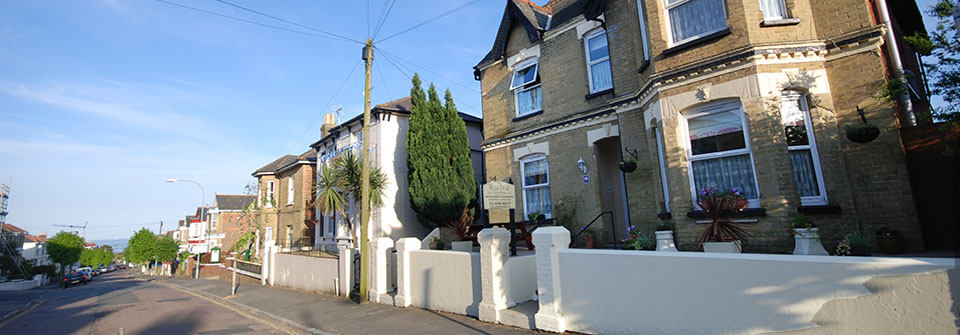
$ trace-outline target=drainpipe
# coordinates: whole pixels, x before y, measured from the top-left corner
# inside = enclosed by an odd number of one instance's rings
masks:
[[[903,66],[900,56],[899,50],[890,17],[887,5],[886,0],[876,0],[880,16],[885,27],[885,37],[887,50],[890,56],[897,77],[907,85],[909,84],[905,77]],[[911,99],[908,91],[901,96],[906,111],[907,121],[909,126],[917,126],[916,115],[913,108]]]

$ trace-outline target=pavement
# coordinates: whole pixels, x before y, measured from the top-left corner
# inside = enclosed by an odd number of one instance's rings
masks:
[[[254,285],[240,285],[236,296],[230,297],[230,282],[207,279],[164,278],[156,281],[156,283],[183,290],[266,319],[276,320],[298,333],[315,334],[525,334],[543,334],[539,332],[483,322],[468,316],[427,310],[415,307],[402,308],[376,303],[368,303],[358,304],[344,297],[322,294],[314,294],[274,287]]]

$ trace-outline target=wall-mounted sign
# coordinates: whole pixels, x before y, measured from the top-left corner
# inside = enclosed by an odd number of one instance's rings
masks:
[[[509,217],[510,209],[493,209],[488,211],[488,219],[490,224],[494,224],[509,223],[510,221],[510,215]]]
[[[498,181],[491,181],[483,185],[483,207],[488,210],[497,209],[511,209],[516,208],[515,186],[509,183]]]
[[[585,184],[590,182],[590,178],[589,175],[585,175],[587,174],[583,175],[583,181]]]

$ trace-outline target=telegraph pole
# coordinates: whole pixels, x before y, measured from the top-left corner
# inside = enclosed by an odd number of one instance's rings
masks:
[[[371,71],[374,51],[371,38],[367,38],[362,57],[365,63],[365,81],[362,138],[362,150],[361,157],[362,171],[361,176],[362,180],[361,187],[361,229],[360,246],[361,260],[360,293],[361,299],[367,299],[368,255],[368,224],[370,213],[370,205],[369,196],[370,190],[369,177],[370,173],[369,142],[370,136],[369,132],[370,116]]]

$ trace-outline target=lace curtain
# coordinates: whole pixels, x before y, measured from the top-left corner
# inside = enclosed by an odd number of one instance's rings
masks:
[[[723,0],[691,0],[669,9],[670,22],[674,43],[679,42],[695,36],[714,31],[718,31],[726,26],[726,20]],[[681,2],[679,1],[668,1],[668,6],[673,3]]]
[[[737,186],[742,192],[744,197],[748,199],[757,199],[758,195],[752,167],[749,154],[693,161],[692,164],[695,186],[697,190],[707,187],[711,188],[730,189]]]

